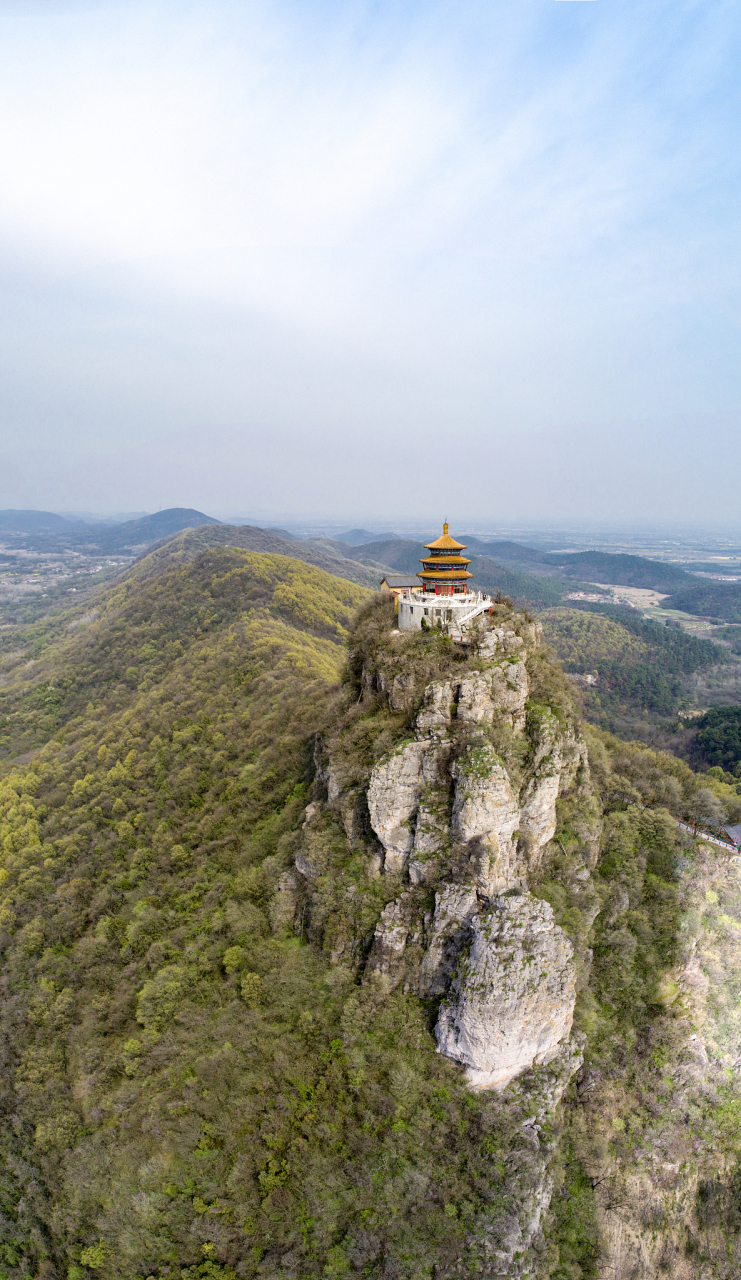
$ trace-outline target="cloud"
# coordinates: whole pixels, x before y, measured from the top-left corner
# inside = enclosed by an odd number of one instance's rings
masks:
[[[711,451],[724,438],[722,425],[738,408],[739,251],[736,234],[739,13],[730,3],[569,7],[549,3],[359,4],[213,3],[0,4],[0,273],[6,285],[0,315],[0,366],[8,459],[37,478],[43,457],[67,459],[71,488],[87,508],[121,471],[115,460],[148,457],[187,486],[207,475],[195,442],[201,433],[221,443],[210,491],[236,497],[227,459],[247,440],[271,439],[269,476],[292,475],[296,457],[326,510],[339,503],[349,474],[373,476],[369,501],[386,501],[384,467],[368,464],[385,451],[419,469],[418,444],[455,442],[468,470],[484,475],[491,459],[572,450],[559,487],[563,512],[584,507],[618,423],[640,422],[656,446],[642,455],[654,504],[662,457],[677,451],[673,424],[684,415],[703,422]],[[152,503],[129,488],[113,506]],[[275,497],[305,498],[285,479]],[[684,435],[680,463],[695,456]]]

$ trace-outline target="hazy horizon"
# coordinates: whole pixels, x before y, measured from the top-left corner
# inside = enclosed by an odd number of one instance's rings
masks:
[[[5,181],[0,213],[2,439],[0,443],[0,507],[104,511],[184,506],[281,522],[283,513],[336,523],[426,522],[434,510],[462,525],[579,524],[741,528],[731,481],[741,459],[738,202],[741,11],[730,3],[555,3],[390,4],[220,0],[145,4],[136,0],[0,0],[0,151]]]
[[[563,550],[572,542],[575,548],[584,549],[591,545],[651,555],[652,549],[669,554],[674,547],[679,555],[694,548],[741,549],[741,530],[722,524],[696,524],[674,521],[649,523],[610,520],[500,521],[464,514],[450,520],[451,530],[456,534],[496,541],[506,540]],[[439,532],[443,519],[435,513],[411,521],[404,519],[358,521],[352,517],[329,519],[317,511],[309,513],[257,511],[240,513],[192,508],[201,514],[226,524],[247,525],[287,532],[292,536],[340,538],[342,534],[362,530],[380,539],[385,535],[424,542],[430,534]],[[142,510],[131,512],[69,510],[57,509],[54,513],[72,521],[115,524],[138,520],[158,513]],[[13,508],[0,509],[0,517]]]

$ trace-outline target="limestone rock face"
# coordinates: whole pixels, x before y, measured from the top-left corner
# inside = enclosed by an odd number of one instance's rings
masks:
[[[428,945],[420,967],[420,994],[425,997],[443,994],[450,983],[462,945],[471,932],[471,918],[478,909],[476,888],[471,886],[448,885],[442,886],[437,893],[434,914],[429,932]]]
[[[397,985],[401,977],[403,957],[409,937],[411,925],[412,904],[409,892],[405,893],[384,908],[375,930],[374,937],[366,969],[366,976],[380,983],[387,991]]]
[[[453,766],[455,789],[451,826],[454,837],[463,843],[479,841],[474,856],[477,863],[479,886],[488,894],[521,883],[525,872],[518,861],[514,835],[520,824],[520,808],[506,770],[493,749],[486,744],[469,749]]]
[[[503,720],[520,733],[524,727],[528,677],[522,655],[526,647],[522,637],[501,627],[484,636],[479,647],[499,660],[462,678],[431,681],[425,690],[424,704],[416,718],[416,739],[374,766],[367,792],[369,821],[383,848],[387,871],[407,871],[413,885],[434,879],[440,855],[454,843],[479,845],[470,853],[477,865],[478,887],[489,895],[527,883],[527,869],[537,866],[556,829],[556,800],[583,765],[586,771],[586,749],[582,740],[547,709],[536,716],[530,734],[534,746],[522,794],[517,797],[502,762],[487,741],[470,746],[449,766],[452,744],[450,735],[454,714],[461,726],[482,728]],[[351,843],[360,837],[364,810],[358,810],[357,797],[343,790],[332,765],[328,774],[328,802],[340,813]],[[414,680],[402,673],[395,676],[389,694],[392,707],[409,706],[414,694]],[[451,815],[448,796],[452,779],[455,788]]]
[[[585,744],[565,715],[534,704],[526,715],[529,681],[526,659],[539,640],[539,626],[520,619],[518,628],[494,627],[475,640],[473,669],[428,682],[415,720],[414,737],[375,763],[365,792],[343,756],[326,771],[327,802],[342,820],[350,843],[367,844],[367,820],[379,842],[373,855],[380,863],[366,872],[403,874],[409,886],[380,914],[364,976],[390,990],[401,982],[424,998],[443,997],[436,1032],[439,1051],[462,1064],[474,1089],[499,1089],[534,1065],[549,1063],[569,1038],[574,1009],[576,977],[571,944],[554,920],[551,907],[528,894],[528,881],[556,832],[556,799],[576,784],[588,801],[589,781]],[[419,670],[391,668],[373,673],[374,686],[393,710],[413,712],[421,697]],[[312,846],[315,816],[309,807],[296,867],[310,891],[320,873],[320,852]],[[505,753],[514,744],[512,775],[492,743],[501,741]],[[435,888],[435,906],[425,914],[424,884]]]
[[[390,704],[393,710],[398,711],[406,710],[414,706],[417,685],[414,673],[400,673],[395,676],[392,682],[389,697]]]
[[[423,708],[417,715],[416,723],[417,737],[422,738],[443,735],[450,725],[455,696],[455,685],[451,680],[431,682],[426,688]]]
[[[434,879],[438,869],[439,856],[450,847],[450,839],[447,786],[444,782],[436,787],[428,788],[421,796],[417,814],[414,841],[408,864],[408,872],[411,883],[418,884]]]
[[[416,814],[420,797],[425,788],[437,782],[439,766],[439,749],[430,741],[408,743],[403,749],[376,764],[372,772],[367,794],[368,808],[372,827],[385,851],[385,867],[391,871],[401,871],[414,842],[412,820]]]
[[[524,710],[529,688],[528,673],[524,662],[521,658],[514,661],[509,660],[494,664],[482,672],[476,672],[463,678],[458,687],[458,716],[461,721],[476,724],[491,724],[496,716],[506,716],[515,727],[521,727],[524,723]]]
[[[270,910],[271,922],[274,931],[278,931],[293,922],[295,918],[300,899],[300,886],[297,877],[293,871],[285,871],[278,880],[277,891],[272,901]]]
[[[432,682],[426,687],[424,704],[416,719],[417,736],[423,738],[442,735],[449,729],[454,708],[460,722],[476,725],[491,725],[496,718],[505,717],[513,727],[520,729],[524,726],[524,710],[529,688],[527,669],[522,658],[508,658],[462,677],[459,681],[449,680]],[[392,691],[391,704],[394,709],[402,709],[395,698]],[[513,635],[512,639],[522,643],[519,637]]]
[[[461,759],[455,762],[453,770],[456,785],[452,820],[453,832],[463,842],[495,832],[503,840],[511,840],[519,820],[519,806],[504,766],[492,747],[485,744],[469,749]]]
[[[529,861],[535,862],[555,834],[557,823],[556,805],[561,783],[561,776],[558,771],[532,780],[526,792],[520,818],[520,833],[528,843],[530,856]]]
[[[563,727],[552,713],[542,712],[533,727],[535,749],[530,768],[530,777],[522,797],[520,833],[527,850],[528,863],[533,867],[537,865],[545,848],[554,836],[557,824],[556,801],[560,793],[571,785],[580,767],[588,780],[588,768],[585,742],[575,734],[572,726]]]
[[[564,932],[556,925],[550,905],[525,894],[497,898],[488,910],[471,918],[472,941],[469,950],[460,961],[447,999],[442,1004],[435,1033],[439,1051],[464,1065],[472,1089],[500,1089],[532,1065],[550,1062],[571,1032],[576,991],[576,971],[572,963],[573,949]]]

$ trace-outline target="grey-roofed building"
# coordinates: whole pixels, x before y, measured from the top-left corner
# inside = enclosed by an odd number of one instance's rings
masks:
[[[420,577],[416,575],[385,575],[380,584],[380,591],[387,592],[397,597],[401,591],[409,589],[418,590],[422,588],[422,581]]]

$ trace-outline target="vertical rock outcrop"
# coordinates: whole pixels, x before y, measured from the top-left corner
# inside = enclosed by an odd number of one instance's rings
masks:
[[[407,743],[373,768],[367,794],[368,809],[372,828],[385,850],[385,866],[388,871],[397,872],[402,870],[414,843],[414,823],[423,791],[437,782],[443,752],[435,743],[428,741]]]
[[[469,886],[445,885],[437,892],[434,912],[428,931],[428,944],[420,967],[419,990],[423,997],[441,996],[449,987],[464,943],[470,938],[472,931],[472,917],[478,910],[478,899],[475,887]]]
[[[458,716],[463,723],[478,724],[492,724],[495,717],[501,717],[518,729],[524,726],[524,711],[529,688],[527,669],[522,658],[516,657],[497,662],[480,672],[476,672],[462,679],[458,687]]]
[[[520,808],[505,767],[491,745],[481,744],[468,749],[453,765],[455,788],[451,827],[454,838],[463,843],[478,842],[477,857],[479,885],[488,894],[519,884],[525,872],[519,865],[514,837],[520,823]]]
[[[402,881],[396,897],[384,907],[372,932],[342,949],[334,934],[323,942],[342,962],[364,967],[363,982],[381,1000],[400,988],[429,1002],[438,1052],[459,1064],[472,1091],[497,1093],[511,1139],[502,1196],[471,1227],[462,1246],[471,1273],[522,1280],[535,1274],[544,1218],[552,1193],[551,1161],[558,1140],[555,1110],[581,1062],[579,1036],[572,1033],[577,977],[572,944],[556,921],[550,906],[529,892],[557,830],[557,800],[568,794],[575,826],[596,834],[585,746],[564,710],[530,698],[530,663],[539,628],[514,614],[510,622],[487,631],[464,654],[425,636],[407,647],[396,637],[363,665],[362,688],[384,707],[383,732],[397,723],[410,735],[375,762],[368,778],[357,742],[367,740],[355,730],[339,740],[322,775],[330,810],[339,818],[356,855],[364,851],[366,876],[389,874]],[[319,847],[312,849],[330,815],[309,807],[296,869],[306,901],[324,876]],[[572,873],[590,880],[591,855]],[[347,919],[354,908],[345,901],[337,909]],[[284,896],[289,907],[294,884],[285,883]],[[588,890],[580,879],[575,892],[583,899]]]
[[[373,941],[366,968],[366,976],[377,981],[387,991],[398,985],[403,975],[403,959],[412,926],[414,904],[409,893],[405,893],[384,908],[375,930]]]
[[[550,1061],[569,1039],[577,984],[571,944],[555,922],[550,906],[528,893],[528,880],[555,834],[557,797],[570,787],[581,767],[588,787],[585,746],[563,714],[537,704],[528,709],[529,681],[527,661],[538,640],[538,628],[518,622],[518,631],[505,625],[484,633],[470,657],[469,670],[430,681],[421,692],[413,669],[375,672],[373,683],[393,711],[414,713],[414,737],[395,748],[373,766],[366,793],[368,819],[382,851],[384,872],[402,875],[409,887],[384,908],[376,927],[366,965],[366,978],[390,990],[401,982],[427,999],[443,997],[435,1032],[439,1051],[464,1065],[472,1089],[501,1089],[533,1066]],[[328,771],[328,795],[351,837],[359,792],[341,788],[331,765]],[[435,887],[435,910],[424,912],[424,885]],[[494,745],[500,742],[517,768],[512,771]]]
[[[444,735],[450,727],[457,689],[457,685],[451,680],[431,682],[425,689],[423,706],[416,718],[416,730],[418,739]]]
[[[573,946],[555,923],[551,906],[528,895],[498,897],[487,911],[471,917],[471,945],[461,958],[449,994],[441,1007],[435,1034],[440,1051],[464,1065],[472,1089],[504,1088],[512,1079],[534,1065],[547,1063],[570,1034],[576,994],[576,971],[572,963]]]

